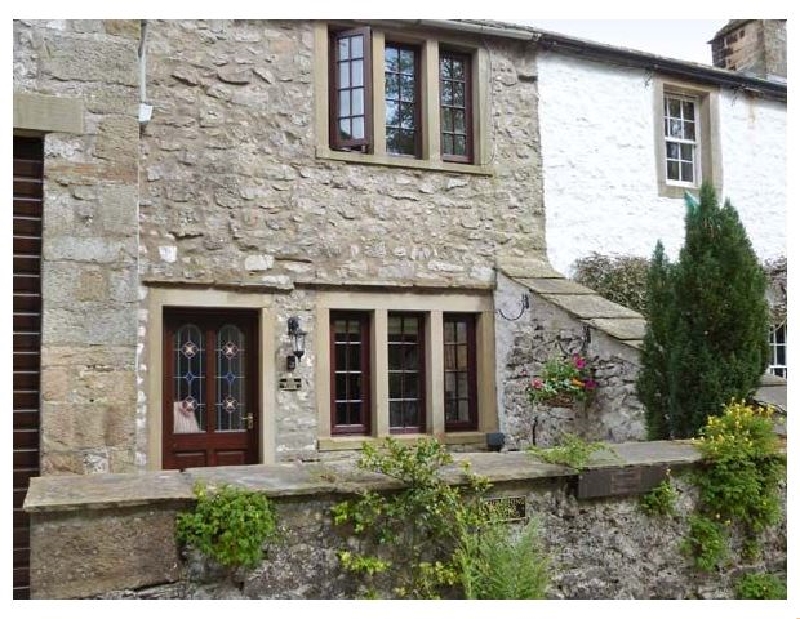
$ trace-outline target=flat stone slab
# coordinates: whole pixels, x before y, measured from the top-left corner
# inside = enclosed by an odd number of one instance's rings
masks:
[[[516,279],[522,278],[526,279],[547,278],[551,278],[564,279],[564,275],[553,268],[550,264],[546,256],[540,254],[523,258],[513,258],[501,257],[496,260],[496,268],[501,272],[511,278]]]
[[[618,318],[635,318],[642,319],[641,314],[596,295],[557,294],[543,294],[542,297],[571,313],[583,319]]]
[[[113,474],[52,476],[34,477],[30,479],[30,484],[23,507],[27,511],[65,511],[97,507],[113,507],[132,506],[160,500],[177,500],[193,498],[191,481],[179,471],[162,471],[137,474]]]
[[[542,294],[571,294],[596,295],[596,292],[572,280],[564,278],[519,278],[517,281],[534,292]]]
[[[644,336],[647,321],[642,318],[619,318],[615,319],[604,318],[600,319],[592,319],[589,324],[620,340],[642,340]]]

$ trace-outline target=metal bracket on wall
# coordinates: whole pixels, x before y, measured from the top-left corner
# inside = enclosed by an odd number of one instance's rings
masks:
[[[499,315],[506,320],[511,321],[515,321],[519,319],[522,315],[526,309],[530,308],[529,296],[527,293],[523,293],[521,297],[521,308],[517,316],[512,318],[505,315],[501,307],[496,310]]]

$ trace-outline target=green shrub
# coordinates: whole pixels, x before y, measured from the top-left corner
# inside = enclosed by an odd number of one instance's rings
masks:
[[[529,446],[527,451],[548,463],[565,465],[580,471],[584,468],[592,454],[598,451],[611,449],[606,445],[599,442],[588,442],[572,433],[563,433],[559,445],[547,448],[536,446]]]
[[[681,550],[692,559],[695,567],[699,570],[708,572],[716,568],[727,555],[728,551],[722,524],[703,515],[694,514],[688,517],[689,529],[687,536],[681,543]]]
[[[534,521],[530,521],[522,529],[517,540],[511,527],[497,521],[465,536],[457,553],[461,567],[462,583],[466,599],[499,600],[527,600],[544,598],[549,579],[547,558],[541,543],[538,526]]]
[[[466,484],[462,486],[445,483],[440,474],[441,468],[453,463],[452,457],[435,439],[421,439],[412,446],[406,446],[388,437],[379,449],[365,443],[358,464],[359,468],[380,473],[401,482],[404,486],[396,492],[388,493],[364,491],[357,498],[339,503],[332,508],[334,525],[349,528],[348,533],[358,540],[358,548],[347,547],[339,552],[341,566],[359,577],[364,585],[374,593],[375,576],[379,575],[391,586],[393,595],[401,598],[436,599],[458,587],[461,581],[460,564],[455,554],[461,540],[466,533],[490,522],[491,510],[484,498],[488,485],[485,479],[472,475],[465,462]]]
[[[786,581],[771,574],[763,573],[750,573],[742,576],[736,584],[735,588],[737,599],[754,600],[783,600],[787,599],[787,592]]]
[[[612,257],[593,252],[588,256],[578,259],[573,265],[574,279],[581,284],[590,288],[605,298],[615,303],[622,305],[646,315],[647,308],[645,300],[646,280],[649,264],[646,258],[635,256],[624,256]]]
[[[225,485],[213,490],[197,484],[194,489],[197,502],[193,511],[180,513],[177,518],[177,539],[223,566],[231,568],[242,567],[255,567],[262,560],[263,544],[276,533],[276,515],[269,499],[262,494]]]
[[[650,320],[646,329],[641,356],[642,366],[637,384],[637,392],[647,412],[648,433],[652,439],[693,437],[709,416],[719,415],[726,401],[745,398],[754,391],[767,365],[769,313],[765,295],[765,277],[736,211],[729,201],[720,209],[713,187],[707,183],[701,187],[699,204],[687,194],[687,208],[684,244],[677,263],[671,266],[664,256],[661,244],[657,245],[648,279],[647,313]]]
[[[640,506],[645,513],[652,516],[656,515],[665,516],[675,515],[675,505],[677,498],[677,493],[671,482],[669,477],[650,491],[640,497]]]

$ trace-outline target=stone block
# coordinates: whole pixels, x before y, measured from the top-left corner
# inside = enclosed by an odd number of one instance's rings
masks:
[[[128,235],[135,238],[138,223],[138,190],[136,186],[116,185],[103,185],[97,188],[98,204],[96,211],[98,221],[104,232]]]
[[[32,513],[31,558],[31,590],[33,599],[60,599],[84,597],[110,590],[124,588],[136,588],[157,583],[172,582],[179,578],[180,572],[175,535],[175,520],[177,508],[146,506],[88,511],[68,515],[50,516],[46,513]]]
[[[136,117],[121,115],[109,115],[100,122],[98,128],[98,134],[95,140],[94,153],[96,157],[113,161],[119,166],[125,167],[130,166],[137,167],[138,145],[138,122]]]
[[[60,81],[91,82],[100,82],[133,86],[138,85],[138,41],[101,37],[97,38],[86,36],[49,31],[44,34],[45,53],[40,58],[42,73]]]
[[[116,346],[129,345],[135,351],[136,333],[136,303],[121,303],[75,302],[64,307],[51,306],[45,298],[42,340],[45,345],[75,345]]]
[[[133,262],[136,258],[138,249],[135,236],[125,240],[107,239],[101,237],[89,238],[65,235],[56,237],[45,235],[43,250],[43,260],[48,261],[70,260],[100,263],[108,263],[126,261]]]
[[[86,402],[79,404],[43,401],[41,418],[42,452],[78,450],[132,445],[135,432],[134,412],[135,400],[130,402],[112,403]]]

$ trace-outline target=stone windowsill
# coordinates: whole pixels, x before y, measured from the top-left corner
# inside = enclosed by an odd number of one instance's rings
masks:
[[[485,165],[463,164],[447,162],[439,160],[428,160],[376,155],[342,151],[334,151],[324,148],[318,147],[316,151],[316,159],[321,159],[380,166],[464,174],[483,176],[494,176],[493,166]]]

